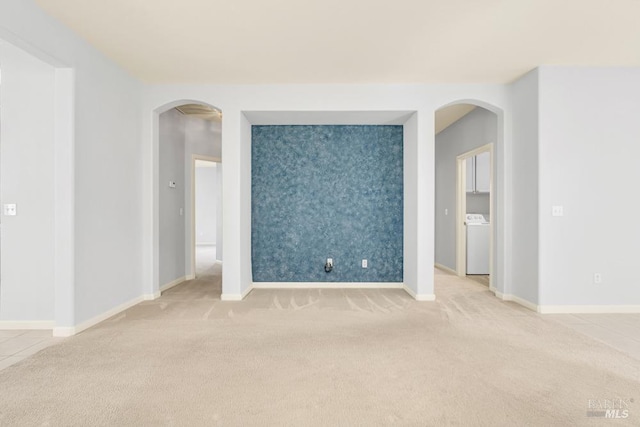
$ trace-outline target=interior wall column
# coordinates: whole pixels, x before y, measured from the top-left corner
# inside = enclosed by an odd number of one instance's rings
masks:
[[[57,336],[65,336],[72,335],[75,322],[75,276],[74,223],[75,195],[74,116],[75,112],[74,97],[75,74],[73,69],[65,68],[57,68],[55,72],[54,113],[54,142],[55,146],[54,155],[54,249],[54,320],[55,324],[53,334]]]

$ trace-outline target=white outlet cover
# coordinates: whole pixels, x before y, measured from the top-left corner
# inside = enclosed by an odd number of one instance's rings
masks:
[[[362,268],[368,268],[368,263],[367,259],[362,259]]]
[[[17,214],[17,205],[15,204],[4,204],[3,209],[5,217],[6,216],[16,216]]]
[[[560,217],[563,216],[564,212],[563,211],[563,206],[552,206],[552,216]]]

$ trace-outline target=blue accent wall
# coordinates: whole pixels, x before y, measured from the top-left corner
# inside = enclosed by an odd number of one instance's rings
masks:
[[[289,126],[275,125],[271,126],[252,126],[252,258],[253,280],[259,282],[403,282],[403,126],[350,126],[321,125]],[[334,270],[330,273],[324,273],[325,258],[334,258]],[[364,270],[361,266],[361,259],[367,259],[370,266]]]

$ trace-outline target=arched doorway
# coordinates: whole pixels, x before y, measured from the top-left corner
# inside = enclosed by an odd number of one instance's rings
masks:
[[[153,181],[154,185],[153,264],[154,295],[158,297],[160,293],[186,281],[196,279],[196,218],[204,219],[202,215],[196,215],[196,168],[198,160],[212,161],[221,166],[221,136],[222,114],[220,109],[207,103],[191,100],[181,100],[166,104],[154,110],[154,142]],[[217,193],[211,197],[221,203],[221,179],[208,189]],[[217,256],[208,261],[212,264],[221,261],[222,247],[221,232],[219,234]],[[219,298],[221,280],[221,269],[217,268],[216,293]],[[214,232],[221,229],[222,215],[214,215],[214,219],[221,227],[213,226]]]
[[[501,270],[503,265],[504,205],[503,155],[504,145],[503,117],[502,110],[492,105],[474,100],[460,100],[445,105],[435,112],[435,263],[437,268],[459,276],[473,274],[472,278],[488,286],[494,293],[503,294],[504,285]]]

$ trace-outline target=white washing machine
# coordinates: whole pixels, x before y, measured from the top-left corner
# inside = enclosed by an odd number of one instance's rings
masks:
[[[470,213],[466,215],[466,274],[488,275],[490,272],[490,225],[483,214],[474,213]]]

